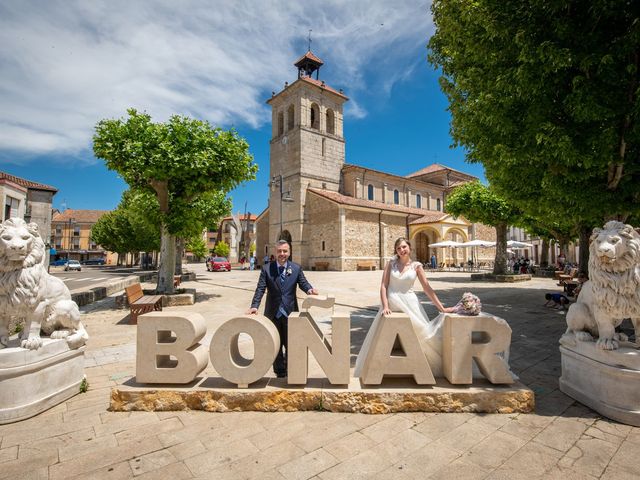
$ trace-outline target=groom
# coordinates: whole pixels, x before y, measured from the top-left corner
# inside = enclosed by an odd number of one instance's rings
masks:
[[[277,261],[268,263],[261,271],[259,279],[248,314],[257,314],[261,300],[266,290],[267,296],[264,314],[276,325],[280,338],[280,344],[276,358],[273,364],[274,372],[279,379],[287,376],[287,361],[286,357],[288,322],[288,317],[291,312],[298,311],[298,307],[296,295],[296,284],[308,294],[317,296],[318,292],[307,281],[299,264],[289,261],[290,251],[290,244],[284,240],[278,240],[276,249]]]

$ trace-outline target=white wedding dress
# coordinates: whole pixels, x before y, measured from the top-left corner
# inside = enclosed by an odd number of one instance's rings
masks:
[[[442,358],[442,327],[444,314],[439,315],[431,322],[413,290],[413,286],[417,277],[416,267],[421,264],[414,262],[401,273],[398,269],[397,261],[392,261],[387,296],[389,308],[394,312],[404,312],[410,317],[413,327],[435,377],[443,377]],[[356,361],[354,376],[359,377],[372,340],[373,335],[377,328],[382,314],[382,306],[376,316],[366,336]]]

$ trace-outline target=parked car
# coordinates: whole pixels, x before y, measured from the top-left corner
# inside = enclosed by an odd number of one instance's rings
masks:
[[[82,264],[87,265],[103,265],[105,264],[105,260],[101,258],[96,258],[94,259],[89,259],[82,262]]]
[[[230,271],[231,267],[230,263],[227,258],[223,257],[212,257],[207,264],[207,271]]]
[[[79,261],[77,260],[69,260],[64,269],[66,271],[74,270],[81,271],[81,265]]]
[[[67,259],[61,258],[63,259],[58,259],[50,262],[50,266],[65,266],[67,262]]]

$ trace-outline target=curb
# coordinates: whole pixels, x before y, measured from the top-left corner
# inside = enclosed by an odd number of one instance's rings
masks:
[[[136,275],[132,275],[118,281],[101,286],[93,287],[88,290],[74,293],[71,294],[72,299],[80,307],[105,298],[110,295],[136,283],[147,281],[157,274],[153,272],[151,273],[144,273]]]

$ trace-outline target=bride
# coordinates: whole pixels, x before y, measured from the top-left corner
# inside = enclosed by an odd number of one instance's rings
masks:
[[[433,372],[434,376],[442,376],[442,341],[441,328],[444,315],[439,315],[431,322],[428,317],[413,290],[414,281],[418,278],[425,293],[441,313],[450,313],[454,311],[453,307],[445,308],[440,301],[427,279],[421,262],[412,262],[410,257],[411,245],[407,239],[401,237],[396,240],[394,247],[396,255],[386,266],[383,275],[380,289],[381,307],[372,324],[364,341],[356,361],[354,376],[359,377],[375,331],[382,315],[389,315],[393,311],[406,313],[410,318],[416,334]]]

